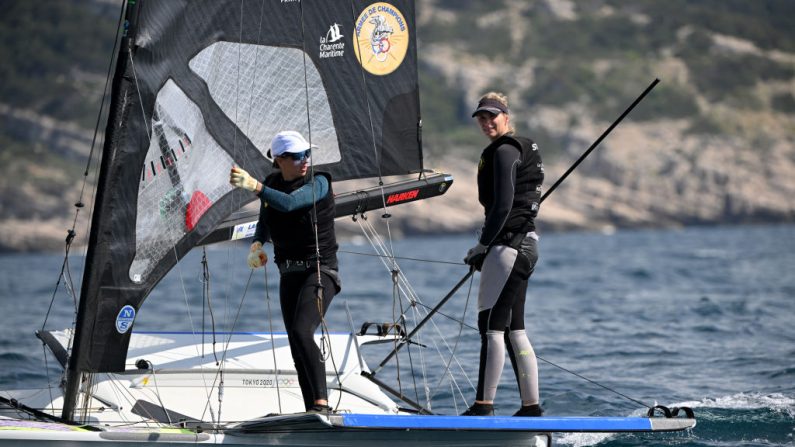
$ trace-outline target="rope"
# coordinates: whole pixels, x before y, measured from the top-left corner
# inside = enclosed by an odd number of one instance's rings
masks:
[[[281,394],[279,386],[279,372],[276,354],[276,347],[273,334],[272,314],[269,290],[269,284],[267,272],[267,264],[263,267],[264,273],[266,296],[267,309],[269,328],[272,354],[273,358],[275,380],[276,384],[278,409],[280,414],[282,413]]]
[[[537,359],[542,361],[577,377],[611,392],[631,401],[647,408],[651,409],[652,407],[640,401],[626,395],[611,388],[599,383],[580,374],[565,368],[541,357],[537,355],[536,356]]]
[[[435,260],[419,258],[407,257],[403,256],[385,255],[376,254],[359,252],[344,250],[338,250],[338,253],[343,253],[364,256],[377,257],[384,258],[405,260],[439,264],[458,265],[463,266],[467,264],[461,262],[451,261]]]
[[[373,226],[366,218],[356,220],[365,236],[376,251],[384,251],[388,249]],[[401,290],[406,297],[410,297],[413,309],[418,312],[418,305],[427,308],[420,300],[417,294],[412,288],[404,274],[400,271],[399,275]],[[450,353],[452,350],[447,342],[447,338],[433,320],[429,320],[438,338]],[[456,357],[455,362],[461,374],[467,381],[470,387],[474,390],[474,386],[466,373],[467,372]],[[444,362],[446,358],[441,351],[437,343],[433,343],[433,346],[440,359]],[[390,267],[386,260],[387,256],[379,256],[386,269],[390,272]],[[427,379],[427,374],[423,370],[423,379]]]
[[[321,260],[317,211],[317,203],[319,199],[316,195],[314,184],[315,180],[314,160],[311,156],[309,160],[310,182],[312,186],[312,225],[315,242],[315,264],[316,278],[318,286],[316,290],[316,305],[320,321],[321,335],[319,348],[322,362],[330,358],[334,372],[340,387],[338,406],[342,397],[342,385],[336,363],[334,359],[330,336],[323,309],[323,289],[321,274]],[[307,136],[311,148],[313,139],[312,133],[308,79],[306,42],[303,2],[299,2],[301,30],[304,84],[305,101],[307,120]],[[324,352],[327,347],[328,351]]]
[[[105,82],[96,121],[89,153],[87,159],[78,200],[75,204],[75,213],[71,228],[67,232],[67,236],[65,240],[65,249],[63,262],[52,295],[48,308],[42,323],[41,331],[44,333],[62,278],[67,291],[73,298],[74,308],[72,325],[73,330],[77,323],[78,303],[69,265],[69,254],[72,243],[77,234],[75,231],[79,217],[80,211],[84,206],[83,200],[88,182],[89,173],[95,150],[103,113],[106,108],[106,102],[114,65],[117,55],[125,9],[125,3],[122,3],[117,21],[116,34],[112,51],[109,59]],[[47,357],[46,345],[42,341],[42,346],[44,351],[45,371],[51,403],[53,402]],[[67,344],[67,350],[71,350],[73,344],[74,330],[69,333]],[[93,198],[96,193],[96,183],[92,189],[92,204],[89,210],[89,216],[93,207]],[[89,234],[90,218],[86,225],[86,230],[85,234]],[[68,364],[64,367],[63,374],[64,379],[68,371]],[[99,157],[95,161],[99,163]]]
[[[440,376],[439,380],[436,386],[436,390],[440,387],[445,377],[450,374],[451,382],[455,382],[453,376],[449,373],[450,365],[457,351],[457,348],[461,339],[465,325],[464,321],[471,297],[472,287],[474,280],[474,274],[470,278],[468,290],[464,308],[459,325],[459,330],[454,347],[449,359],[445,365],[444,371]],[[431,395],[431,400],[436,394],[435,390]],[[464,398],[462,393],[462,399],[466,402]],[[454,399],[454,407],[455,405],[455,397]]]
[[[234,329],[239,319],[240,313],[244,303],[253,276],[254,270],[251,270],[247,280],[239,303],[227,337],[222,350],[222,357],[220,361],[220,365],[223,365],[231,343],[231,339],[234,334]],[[208,397],[202,415],[201,419],[203,419],[209,409],[211,412],[210,401],[210,393],[215,386],[216,380],[219,380],[219,399],[222,393],[220,387],[223,383],[223,371],[221,367],[216,372],[216,376],[213,380],[213,384],[208,391]],[[218,422],[220,423],[220,410],[219,408]],[[203,373],[201,377],[205,377]]]
[[[211,321],[211,328],[212,338],[213,354],[216,364],[218,363],[217,353],[215,349],[216,343],[216,327],[214,313],[211,300],[210,275],[209,270],[209,265],[207,259],[206,246],[203,246],[203,255],[201,263],[203,267],[203,294],[205,299],[202,300],[203,304],[206,301]],[[204,356],[204,320],[202,326],[202,359]],[[204,319],[204,311],[202,314],[202,319]]]
[[[650,409],[650,406],[626,395],[575,372],[558,365],[551,361],[537,355],[536,358],[540,360],[586,381],[616,394],[642,406]],[[367,219],[357,219],[363,232],[372,246],[375,248],[379,246],[375,236],[368,233],[368,229],[375,234],[375,230]],[[472,330],[478,332],[477,328],[453,317],[440,312],[436,312],[454,321],[459,322],[462,326]],[[374,256],[380,258],[391,258],[389,256],[378,254],[370,254],[354,252],[346,252],[353,254],[369,256]],[[446,339],[432,320],[431,322],[444,343],[447,345]],[[474,389],[474,387],[457,359],[456,362],[461,369],[463,375],[468,381],[470,386]],[[431,308],[417,300],[413,303],[426,309]],[[447,263],[444,261],[434,261],[422,260],[429,262],[434,262]],[[412,260],[418,260],[413,258],[408,258]],[[384,265],[388,268],[388,264]]]
[[[366,103],[368,122],[370,129],[371,142],[376,164],[378,181],[378,185],[380,189],[380,196],[382,200],[382,207],[383,213],[381,217],[384,218],[387,235],[390,245],[389,255],[392,256],[394,253],[393,239],[389,219],[392,216],[387,212],[386,197],[384,186],[380,160],[380,155],[378,151],[374,127],[372,117],[372,110],[369,92],[368,91],[364,66],[360,62],[359,67],[362,89]],[[359,57],[363,60],[363,53],[360,44],[359,36],[354,32],[354,40]],[[355,31],[356,15],[353,1],[350,0],[351,16]],[[398,266],[393,262],[393,269]]]

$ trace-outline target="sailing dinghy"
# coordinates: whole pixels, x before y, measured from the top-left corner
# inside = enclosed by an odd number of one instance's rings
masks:
[[[312,155],[313,165],[331,173],[335,180],[376,179],[375,186],[336,196],[337,216],[358,216],[375,209],[387,216],[385,207],[444,194],[452,183],[452,176],[423,169],[414,6],[411,0],[379,2],[312,0],[210,0],[178,1],[130,0],[123,7],[104,142],[75,329],[37,333],[64,370],[62,385],[0,392],[0,445],[82,445],[87,443],[277,445],[411,445],[544,446],[556,432],[646,432],[683,430],[695,426],[694,418],[628,417],[464,417],[433,414],[429,406],[411,399],[375,377],[384,364],[371,371],[359,348],[365,344],[390,343],[394,353],[414,341],[399,325],[386,324],[347,333],[322,333],[323,340],[335,362],[326,362],[332,414],[305,413],[285,334],[232,332],[148,333],[134,331],[136,315],[155,285],[194,247],[253,236],[257,213],[243,208],[254,196],[227,183],[228,168],[236,164],[262,179],[272,170],[266,155],[271,137],[280,130],[298,130],[319,148]],[[386,267],[395,274],[395,286],[411,298],[410,287],[389,258]],[[224,341],[220,360],[204,353],[213,352],[212,336]],[[401,181],[386,185],[381,179],[402,174]],[[386,245],[376,243],[379,255],[390,258]]]

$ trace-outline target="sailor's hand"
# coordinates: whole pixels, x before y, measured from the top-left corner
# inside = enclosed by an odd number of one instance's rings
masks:
[[[261,267],[267,263],[268,259],[267,255],[263,249],[262,243],[258,242],[251,243],[251,245],[249,254],[247,260],[248,265],[251,269],[255,269]]]
[[[259,182],[255,179],[246,171],[238,167],[232,166],[230,173],[230,177],[229,181],[233,186],[255,192],[258,188]]]
[[[481,268],[487,252],[488,251],[488,247],[479,243],[470,249],[464,259],[464,262],[469,265],[475,267],[475,269],[479,271]]]

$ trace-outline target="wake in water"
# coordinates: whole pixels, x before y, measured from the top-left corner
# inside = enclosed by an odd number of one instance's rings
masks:
[[[740,393],[716,398],[706,398],[700,401],[690,401],[674,403],[668,407],[690,407],[695,411],[698,422],[697,426],[688,432],[654,436],[626,434],[621,435],[588,433],[572,433],[555,438],[555,444],[575,447],[596,446],[614,447],[658,444],[677,445],[687,447],[748,446],[792,445],[795,437],[795,398],[778,393],[769,394],[751,393]],[[639,410],[629,416],[641,416],[645,413]]]

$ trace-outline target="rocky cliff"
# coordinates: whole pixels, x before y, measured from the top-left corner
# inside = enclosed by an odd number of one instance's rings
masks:
[[[743,7],[717,2],[595,1],[591,2],[502,0],[487,2],[424,0],[417,2],[426,166],[455,175],[454,187],[444,196],[395,208],[390,224],[393,234],[468,232],[478,229],[483,219],[474,184],[477,157],[485,142],[468,115],[481,92],[494,89],[506,92],[511,99],[512,116],[519,132],[538,141],[546,163],[548,188],[655,77],[662,81],[641,104],[543,204],[539,219],[540,231],[585,230],[612,231],[617,228],[795,221],[795,37],[791,2],[768,1],[750,2]],[[45,106],[0,97],[0,250],[58,250],[75,218],[75,203],[81,198],[89,206],[93,192],[92,179],[82,177],[93,133],[77,120],[55,119]],[[81,98],[101,96],[102,70],[67,66],[57,82],[80,86]],[[78,242],[87,234],[88,206],[77,213]],[[339,222],[340,233],[356,231],[348,221]],[[90,117],[80,116],[80,122],[91,122]],[[51,61],[41,67],[59,67]]]

